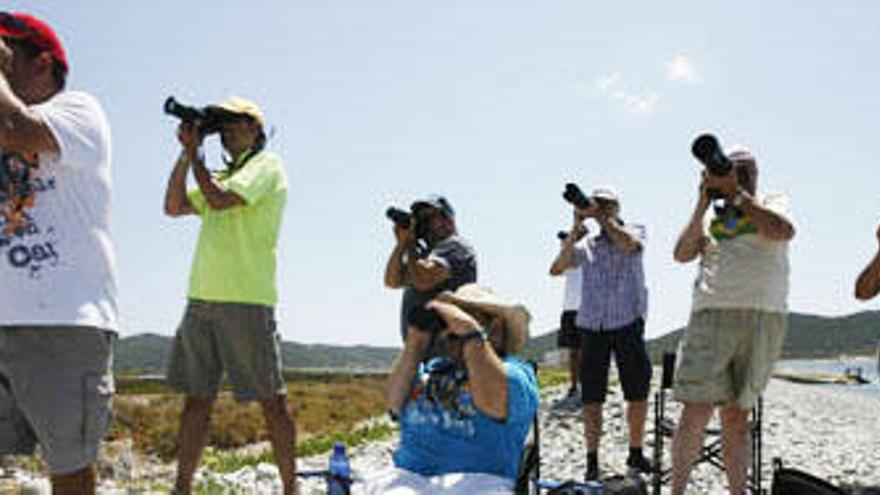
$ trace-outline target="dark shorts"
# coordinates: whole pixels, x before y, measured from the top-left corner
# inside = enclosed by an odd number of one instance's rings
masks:
[[[216,396],[225,369],[236,400],[240,402],[269,399],[285,393],[285,383],[283,379],[278,336],[272,308],[260,305],[190,300],[176,335],[169,360],[167,379],[169,386],[192,397],[211,398]]]
[[[572,311],[565,311],[561,314],[560,323],[560,327],[557,339],[557,346],[560,348],[569,348],[576,349],[580,348],[581,342],[581,330],[576,326],[575,321],[577,315],[577,311],[570,310]]]
[[[582,399],[584,403],[601,403],[605,401],[608,384],[608,377],[611,355],[614,355],[620,381],[626,401],[642,401],[648,398],[652,369],[644,338],[644,320],[640,318],[632,323],[618,329],[597,331],[585,329],[581,329],[581,358],[580,377],[582,389]]]

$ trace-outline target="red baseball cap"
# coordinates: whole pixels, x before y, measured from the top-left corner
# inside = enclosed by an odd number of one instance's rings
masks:
[[[65,52],[57,35],[45,22],[29,14],[23,13],[16,13],[0,12],[0,36],[27,40],[44,50],[49,52],[62,66],[66,73],[68,70],[68,62]]]

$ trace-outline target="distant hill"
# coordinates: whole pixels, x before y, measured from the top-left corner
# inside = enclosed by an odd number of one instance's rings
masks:
[[[840,355],[862,355],[875,353],[880,337],[880,311],[867,311],[840,317],[827,317],[796,313],[791,314],[790,326],[783,353],[783,358],[834,358]],[[309,345],[292,342],[281,342],[283,364],[288,368],[304,368],[389,370],[400,349],[392,347]],[[145,374],[163,374],[173,338],[148,333],[120,339],[116,348],[115,367],[117,371]],[[522,355],[531,359],[541,360],[546,352],[556,349],[556,330],[531,338]],[[683,330],[679,329],[649,341],[648,345],[654,362],[658,362],[662,352],[676,349]]]
[[[862,355],[874,353],[880,340],[880,311],[866,311],[851,315],[838,317],[828,317],[798,313],[790,313],[790,325],[782,357],[788,359],[801,358],[835,358],[841,355]],[[666,351],[672,351],[676,349],[684,329],[681,328],[649,341],[649,350],[654,361],[659,363],[659,356]],[[546,352],[556,349],[557,330],[533,338],[527,345],[524,354],[533,359],[540,359]]]
[[[379,370],[388,370],[399,352],[398,348],[387,347],[353,346],[309,345],[291,342],[282,342],[281,349],[283,363],[286,368],[316,368],[339,369],[345,368]],[[168,356],[173,342],[173,337],[150,334],[140,334],[118,340],[116,349],[114,369],[118,372],[145,374],[164,374]]]

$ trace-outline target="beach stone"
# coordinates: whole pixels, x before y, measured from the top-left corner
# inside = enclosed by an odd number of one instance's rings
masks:
[[[880,398],[820,386],[788,383],[773,379],[764,394],[763,440],[764,444],[762,474],[764,488],[769,490],[773,457],[781,457],[785,465],[806,471],[840,485],[863,486],[880,486]],[[579,409],[572,407],[557,407],[566,392],[565,386],[543,390],[540,410],[542,475],[547,478],[582,480],[586,468],[582,417]],[[175,464],[134,453],[131,444],[122,443],[104,445],[100,459],[101,483],[98,491],[101,495],[167,493],[175,478]],[[221,475],[201,468],[196,474],[197,482],[220,486],[223,494],[281,494],[281,484],[276,465],[263,463]],[[600,467],[605,474],[624,473],[628,448],[625,405],[620,394],[609,395],[605,408],[604,429],[600,453]],[[365,479],[391,466],[391,458],[397,439],[393,438],[349,449],[353,474]],[[727,493],[725,472],[706,465],[699,465],[693,471],[688,493],[699,494]],[[21,487],[27,482],[46,490],[28,493],[50,493],[49,481],[43,476],[12,469],[0,481]],[[297,459],[301,470],[319,470],[327,467],[327,454]],[[322,479],[301,479],[300,486],[303,494],[323,494],[326,489]],[[653,455],[653,393],[650,398],[645,453],[650,459]],[[678,403],[668,402],[668,417],[677,421],[681,408]],[[271,447],[264,442],[245,447],[247,453],[265,452]],[[671,439],[664,439],[663,466],[669,467]],[[353,486],[353,494],[359,494],[359,484]]]

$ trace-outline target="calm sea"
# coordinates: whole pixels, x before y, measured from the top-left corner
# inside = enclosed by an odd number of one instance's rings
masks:
[[[843,358],[839,360],[787,360],[779,361],[776,366],[776,370],[788,370],[800,372],[808,372],[844,375],[847,368],[860,367],[863,375],[870,380],[870,384],[858,385],[815,385],[842,390],[849,392],[876,396],[880,396],[880,384],[878,384],[877,365],[877,358]]]

